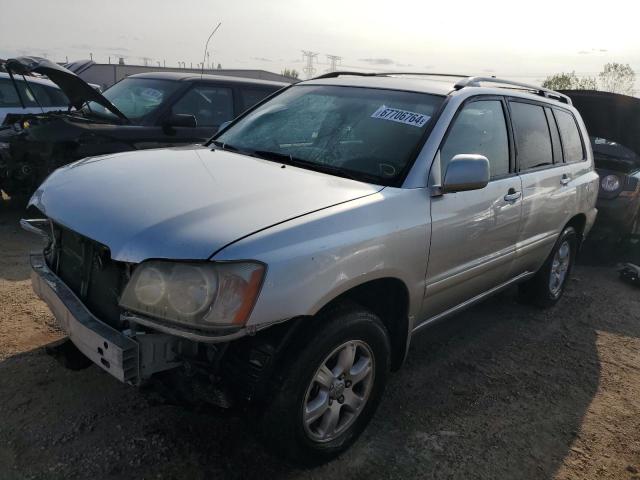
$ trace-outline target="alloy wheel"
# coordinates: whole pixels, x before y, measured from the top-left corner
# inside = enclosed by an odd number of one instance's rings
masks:
[[[322,362],[316,371],[305,394],[302,419],[305,432],[311,440],[322,443],[331,441],[346,431],[356,420],[364,408],[371,392],[374,381],[374,356],[372,350],[365,342],[358,340],[352,340],[342,344],[332,351]]]
[[[555,254],[552,262],[549,283],[549,290],[554,297],[558,297],[562,290],[566,278],[570,263],[571,257],[571,247],[569,242],[566,240],[562,242]]]

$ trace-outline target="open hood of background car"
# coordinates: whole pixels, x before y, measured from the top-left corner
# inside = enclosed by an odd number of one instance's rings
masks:
[[[590,137],[597,137],[616,142],[631,150],[640,158],[640,99],[634,97],[607,92],[583,90],[564,90],[560,92],[570,97],[575,107],[580,113],[586,125]]]
[[[20,75],[24,75],[35,73],[47,76],[50,80],[57,84],[67,97],[70,99],[71,105],[77,109],[81,108],[86,102],[93,101],[103,106],[123,120],[128,121],[127,117],[108,100],[101,94],[79,77],[65,68],[49,60],[43,58],[30,56],[13,58],[6,61],[6,67],[7,71]]]

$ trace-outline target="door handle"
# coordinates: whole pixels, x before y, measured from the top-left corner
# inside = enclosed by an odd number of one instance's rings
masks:
[[[566,185],[570,182],[570,178],[566,175],[568,174],[563,174],[561,178],[560,182],[562,185]]]
[[[521,196],[523,192],[517,191],[514,188],[510,188],[507,193],[504,197],[504,200],[508,202],[514,202],[518,200]]]

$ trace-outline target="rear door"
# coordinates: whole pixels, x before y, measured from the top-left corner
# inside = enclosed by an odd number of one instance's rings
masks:
[[[444,173],[451,158],[458,154],[480,154],[486,156],[490,161],[491,180],[485,188],[478,190],[443,194],[432,198],[432,232],[424,307],[421,317],[426,320],[444,312],[507,281],[511,272],[515,254],[515,243],[518,236],[521,213],[521,181],[513,167],[508,128],[505,115],[506,105],[502,98],[481,96],[467,101],[458,112],[440,149],[440,170]]]
[[[551,108],[545,104],[526,100],[511,98],[508,103],[514,134],[517,170],[522,181],[522,222],[518,237],[516,261],[514,267],[514,274],[537,271],[549,254],[571,210],[571,194],[566,187],[571,180],[563,161],[562,146],[557,126]]]

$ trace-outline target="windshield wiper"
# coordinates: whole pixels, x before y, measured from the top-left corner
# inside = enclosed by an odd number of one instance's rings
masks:
[[[257,157],[269,160],[275,160],[290,165],[348,178],[357,181],[361,181],[379,184],[381,179],[373,175],[362,172],[356,172],[351,170],[347,170],[340,167],[331,165],[304,160],[285,153],[260,150],[256,150],[246,153]]]
[[[214,146],[223,150],[240,153],[242,154],[251,155],[252,151],[246,151],[232,145],[216,140],[212,142],[211,142]]]

